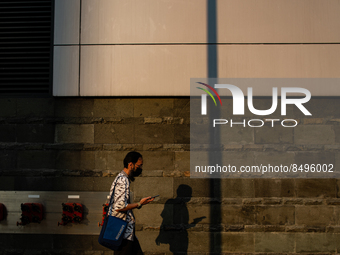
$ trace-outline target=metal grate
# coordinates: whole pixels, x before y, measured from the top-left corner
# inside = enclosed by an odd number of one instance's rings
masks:
[[[0,96],[50,96],[52,88],[51,84],[52,74],[52,47],[53,31],[52,27],[53,23],[53,0],[37,0],[33,1],[27,0],[0,0]]]

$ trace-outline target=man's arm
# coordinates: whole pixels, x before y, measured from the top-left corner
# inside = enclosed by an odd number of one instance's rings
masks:
[[[129,204],[125,207],[121,209],[116,210],[117,212],[121,212],[134,209],[139,207],[139,205],[138,203],[131,203],[133,204]],[[152,202],[155,198],[151,198],[151,197],[152,196],[141,199],[139,203],[140,203],[140,205],[144,205],[150,203],[148,202]]]

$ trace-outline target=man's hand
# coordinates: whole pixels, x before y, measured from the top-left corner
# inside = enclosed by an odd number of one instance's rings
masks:
[[[138,207],[137,203],[133,203],[135,204],[129,204],[124,208],[115,210],[118,212],[123,212],[129,210],[131,210],[135,208],[139,208]],[[148,203],[153,201],[156,198],[152,198],[151,196],[149,197],[147,197],[140,200],[140,204],[143,205],[148,204]]]
[[[149,197],[143,198],[140,200],[140,204],[142,205],[149,204],[147,203],[151,202],[156,198],[152,198],[150,195]]]

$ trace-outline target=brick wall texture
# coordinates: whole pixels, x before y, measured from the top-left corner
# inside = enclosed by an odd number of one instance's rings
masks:
[[[135,212],[137,220],[137,234],[145,254],[272,254],[318,253],[325,254],[340,253],[340,179],[190,179],[190,101],[188,97],[165,98],[18,98],[0,99],[0,190],[85,191],[108,191],[115,175],[123,169],[122,160],[128,151],[136,150],[142,153],[144,160],[143,174],[131,185],[135,201],[143,197],[160,194],[159,199]],[[226,149],[240,158],[250,158],[254,161],[277,158],[277,163],[331,163],[338,167],[340,162],[340,100],[336,98],[314,98],[305,106],[314,116],[306,117],[297,110],[293,114],[300,124],[292,129],[245,128],[242,135],[230,135],[230,144]],[[0,234],[0,254],[114,254],[97,243],[97,236],[87,235],[76,236],[72,235]]]

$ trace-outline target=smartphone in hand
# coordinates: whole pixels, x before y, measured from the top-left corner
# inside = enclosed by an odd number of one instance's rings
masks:
[[[152,196],[150,199],[160,196],[158,195],[154,195],[156,196]]]

